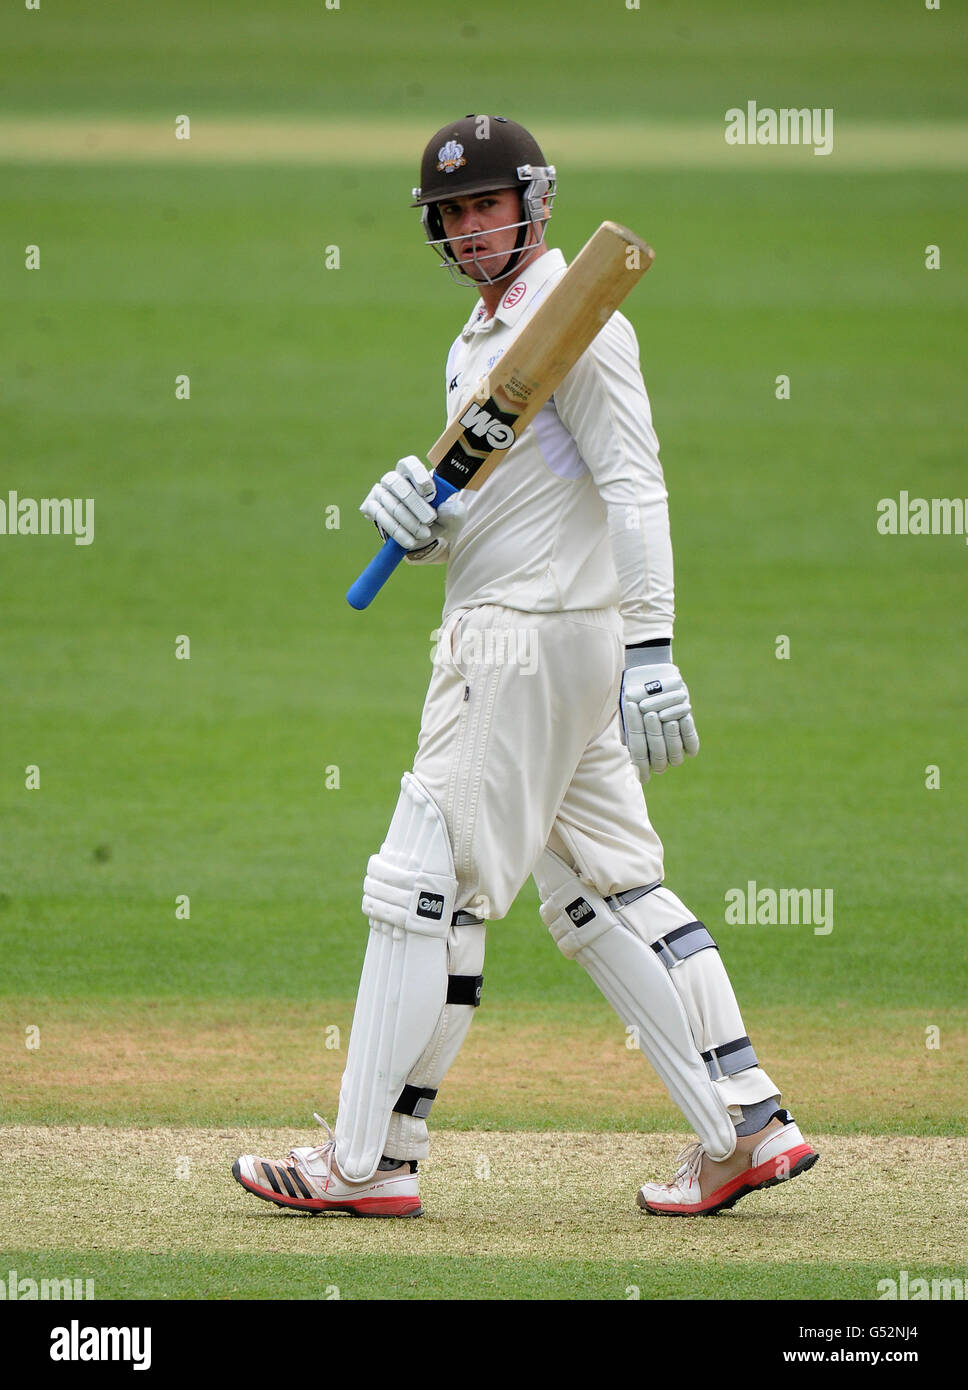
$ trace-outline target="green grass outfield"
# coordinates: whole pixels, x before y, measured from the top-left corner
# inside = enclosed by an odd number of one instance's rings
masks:
[[[498,1256],[397,1256],[378,1259],[320,1253],[302,1255],[297,1261],[288,1253],[183,1255],[86,1252],[81,1262],[71,1249],[42,1251],[8,1250],[2,1256],[22,1279],[84,1278],[94,1280],[95,1298],[127,1301],[184,1299],[355,1300],[588,1300],[613,1301],[714,1299],[721,1300],[876,1300],[878,1281],[899,1276],[872,1262],[810,1264],[710,1263],[698,1278],[696,1261],[528,1259],[526,1271],[520,1261]],[[917,1268],[917,1279],[964,1279],[944,1265]]]
[[[72,1213],[71,1239],[42,1220],[40,1196],[0,1194],[0,1270],[96,1276],[100,1297],[318,1297],[321,1281],[352,1297],[623,1297],[630,1284],[659,1297],[864,1297],[898,1269],[964,1275],[964,1254],[931,1243],[955,1218],[921,1173],[918,1142],[931,1143],[938,1192],[953,1194],[965,1121],[966,537],[878,535],[880,498],[965,496],[964,15],[900,5],[614,7],[605,18],[571,0],[548,23],[531,11],[499,70],[468,77],[482,51],[480,22],[422,6],[418,20],[385,6],[293,7],[286,22],[255,6],[166,6],[165,19],[105,3],[94,20],[48,7],[0,18],[0,48],[13,57],[0,105],[3,139],[50,121],[99,121],[135,142],[123,158],[79,158],[76,139],[29,153],[1,144],[0,496],[95,498],[95,541],[0,535],[0,1139],[26,1126],[20,1165],[30,1174],[32,1133],[66,1146],[76,1125],[113,1135],[115,1169],[104,1159],[108,1215]],[[648,787],[649,810],[666,847],[667,880],[719,941],[751,1034],[804,1127],[837,1142],[902,1143],[911,1168],[871,1168],[873,1191],[896,1197],[916,1173],[912,1221],[883,1252],[844,1217],[842,1246],[769,1257],[771,1202],[806,1250],[834,1208],[824,1168],[687,1236],[679,1227],[630,1254],[625,1243],[654,1227],[616,1195],[614,1239],[547,1257],[540,1193],[531,1254],[507,1251],[529,1227],[527,1186],[515,1191],[519,1225],[460,1255],[462,1187],[437,1187],[448,1218],[399,1226],[394,1251],[347,1244],[366,1223],[293,1222],[243,1195],[211,1152],[203,1248],[180,1248],[166,1221],[185,1217],[166,1197],[139,1246],[98,1234],[125,1211],[127,1166],[139,1127],[304,1131],[314,1107],[331,1118],[365,937],[359,887],[413,753],[442,595],[441,571],[399,573],[367,614],[352,613],[342,594],[374,547],[358,501],[400,454],[424,451],[442,428],[444,355],[472,302],[438,271],[407,202],[417,167],[379,149],[380,132],[426,128],[485,101],[492,108],[576,139],[585,117],[610,145],[598,169],[586,143],[559,157],[561,189],[549,238],[571,257],[604,216],[632,225],[656,247],[656,264],[630,300],[669,488],[677,573],[677,659],[689,684],[703,747],[699,758]],[[530,885],[489,940],[482,1011],[438,1109],[443,1149],[475,1133],[668,1136],[682,1123],[585,977],[553,948]],[[846,132],[879,131],[867,168],[862,140],[842,167],[800,149],[773,161],[704,162],[707,137],[729,107],[756,96],[762,105],[834,106]],[[725,893],[747,885],[831,889],[834,928],[726,924]],[[245,119],[340,123],[358,132],[362,153],[289,164],[285,147],[244,164]],[[219,118],[222,156],[155,160],[148,123]],[[696,140],[696,162],[619,155],[626,124]],[[941,270],[925,269],[925,246],[941,247]],[[23,269],[26,246],[40,246],[40,270]]]
[[[605,114],[695,118],[706,107],[719,113],[755,94],[763,106],[835,105],[844,116],[888,119],[965,117],[962,59],[968,39],[968,19],[961,7],[943,2],[935,13],[899,0],[816,0],[807,8],[793,0],[690,0],[687,5],[645,0],[631,10],[626,0],[591,5],[581,0],[535,0],[528,5],[492,0],[485,12],[462,12],[446,0],[425,0],[404,9],[392,0],[341,1],[338,10],[318,0],[289,0],[283,13],[261,0],[215,0],[201,8],[194,0],[169,0],[163,11],[115,0],[101,0],[92,12],[49,0],[40,13],[9,7],[0,20],[0,41],[8,58],[0,109],[22,114],[55,110],[277,114],[296,110],[405,119],[444,113],[428,133],[456,113],[485,109],[530,120]]]
[[[323,178],[261,170],[257,195],[239,170],[145,171],[63,166],[9,170],[1,230],[10,242],[28,222],[43,243],[43,270],[6,275],[13,317],[5,391],[6,476],[22,496],[94,496],[97,539],[86,548],[65,537],[4,537],[2,824],[6,994],[352,996],[358,967],[360,869],[384,832],[400,775],[411,760],[441,595],[441,574],[402,572],[367,614],[352,613],[341,596],[373,545],[355,506],[386,461],[437,436],[442,410],[442,355],[468,304],[421,253],[408,212],[392,206],[402,170],[376,194],[341,170]],[[667,847],[667,880],[723,938],[747,1008],[786,989],[827,1017],[831,998],[932,1009],[962,1002],[959,956],[965,811],[965,538],[878,535],[876,502],[899,494],[955,497],[962,491],[960,356],[966,282],[955,251],[963,183],[957,175],[742,179],[654,174],[632,189],[587,175],[560,206],[555,237],[571,254],[604,208],[649,233],[658,259],[631,305],[664,452],[677,556],[677,655],[690,685],[704,747],[699,758],[650,787],[649,808]],[[580,987],[546,940],[529,892],[494,937],[521,949],[487,984],[490,997],[569,998]],[[750,881],[832,888],[834,931],[724,925],[725,892]],[[934,274],[921,264],[926,224],[956,263]],[[342,245],[342,269],[323,270],[320,246]],[[175,376],[190,373],[191,400],[175,401]],[[175,920],[176,895],[191,896],[191,922]],[[790,373],[791,400],[776,400],[774,378]],[[191,660],[174,659],[180,634],[191,637]],[[27,765],[40,766],[40,789],[25,790]],[[790,660],[775,659],[777,636],[790,637]],[[927,766],[940,767],[940,789],[925,787]],[[340,529],[325,529],[330,506],[340,507]]]

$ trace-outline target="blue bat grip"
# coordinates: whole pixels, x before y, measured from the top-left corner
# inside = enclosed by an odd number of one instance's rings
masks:
[[[406,554],[406,550],[391,538],[387,538],[381,549],[347,591],[346,597],[349,604],[356,610],[366,609]],[[436,490],[429,503],[436,508],[459,489],[435,475]]]

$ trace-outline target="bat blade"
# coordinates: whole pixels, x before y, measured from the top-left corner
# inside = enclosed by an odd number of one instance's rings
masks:
[[[436,490],[431,502],[435,507],[456,490],[477,490],[500,462],[654,260],[652,248],[629,229],[608,220],[599,227],[503,353],[426,455],[434,470]],[[348,602],[356,609],[366,608],[407,552],[389,539],[346,594]]]

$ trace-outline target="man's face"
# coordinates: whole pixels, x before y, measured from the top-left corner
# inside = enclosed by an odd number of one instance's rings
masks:
[[[486,275],[492,278],[499,276],[514,247],[520,229],[512,224],[522,221],[520,193],[515,189],[507,188],[453,198],[439,203],[438,207],[445,235],[462,270],[472,279],[483,281]],[[534,229],[529,227],[527,245],[534,242]]]

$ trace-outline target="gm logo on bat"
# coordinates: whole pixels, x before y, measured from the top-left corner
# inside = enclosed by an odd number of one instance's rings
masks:
[[[460,424],[474,434],[485,439],[492,449],[508,449],[515,440],[514,430],[508,425],[496,419],[482,407],[472,404],[460,418]]]

